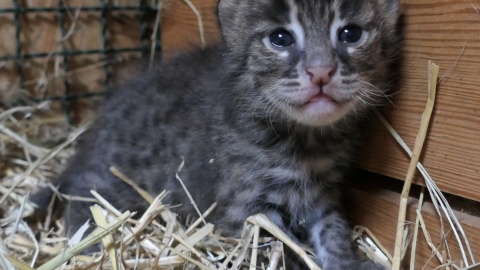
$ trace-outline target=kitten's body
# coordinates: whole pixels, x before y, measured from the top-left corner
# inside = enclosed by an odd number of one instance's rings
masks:
[[[176,210],[184,217],[197,215],[175,176],[175,172],[184,158],[185,164],[180,175],[201,211],[217,201],[219,206],[210,218],[227,236],[238,236],[246,217],[263,212],[292,238],[313,246],[323,269],[383,269],[371,262],[361,262],[354,254],[349,241],[349,227],[340,214],[339,184],[348,168],[357,140],[359,117],[365,113],[366,103],[375,103],[386,83],[386,68],[399,40],[395,32],[397,5],[396,0],[346,1],[344,5],[337,1],[281,1],[277,0],[249,1],[221,0],[219,14],[225,42],[214,47],[183,55],[139,76],[116,92],[109,100],[92,133],[56,183],[62,193],[90,197],[89,190],[94,189],[108,198],[110,202],[121,209],[140,210],[145,207],[137,193],[110,174],[109,167],[115,166],[153,195],[165,189],[171,191],[166,203],[182,205]],[[365,29],[366,41],[352,49],[335,41],[337,24],[343,21],[352,21]],[[78,227],[88,218],[87,207],[72,201],[65,209],[67,223]],[[269,47],[270,34],[280,27],[294,33],[296,44],[281,48]],[[318,90],[330,96],[325,101],[317,101]],[[385,13],[379,17],[371,11]],[[360,16],[355,11],[369,14]]]

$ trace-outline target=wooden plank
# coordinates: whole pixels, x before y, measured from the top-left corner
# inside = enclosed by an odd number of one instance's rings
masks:
[[[163,53],[168,57],[169,54],[180,51],[189,49],[189,48],[201,45],[199,26],[197,17],[193,11],[187,4],[185,1],[178,0],[167,3],[162,18],[162,43]],[[203,30],[205,37],[206,44],[210,44],[217,41],[219,38],[219,33],[218,26],[215,15],[217,0],[191,0],[191,2],[201,15],[203,24]]]
[[[395,237],[396,223],[397,223],[400,194],[393,192],[379,189],[366,191],[357,189],[351,189],[348,193],[348,207],[347,207],[352,224],[365,226],[370,229],[391,254],[393,254]],[[475,258],[480,258],[480,218],[463,213],[455,211],[457,217],[460,221],[468,237]],[[417,244],[415,263],[415,269],[446,269],[445,267],[435,268],[442,265],[438,259],[432,256],[432,251],[428,246],[422,231],[420,228]],[[434,245],[440,248],[441,230],[440,221],[431,203],[425,203],[422,210],[422,215],[425,221],[427,230],[432,238]],[[458,263],[462,257],[458,246],[454,238],[454,234],[448,226],[448,222],[444,220],[446,233],[452,260]],[[413,235],[414,225],[416,217],[415,212],[418,206],[418,200],[412,198],[409,202],[407,215],[409,235]],[[402,264],[402,269],[409,269],[410,253],[411,244],[407,250],[407,254]],[[446,250],[442,246],[440,250]]]
[[[443,191],[473,199],[480,200],[480,132],[480,97],[477,93],[480,87],[480,14],[476,8],[480,8],[480,1],[448,0],[444,1],[434,0],[403,0],[403,4],[406,24],[406,36],[401,90],[395,101],[396,107],[385,111],[386,116],[405,141],[412,147],[416,136],[427,95],[427,63],[430,59],[441,66],[440,74],[442,78],[439,85],[437,102],[429,135],[425,148],[422,162]],[[399,179],[405,178],[409,160],[381,125],[377,123],[365,145],[364,155],[358,165],[365,169]]]
[[[477,93],[480,87],[480,0],[401,0],[405,15],[406,37],[403,57],[404,61],[400,91],[395,100],[395,108],[390,107],[385,110],[386,116],[406,142],[412,147],[416,136],[427,95],[427,63],[430,59],[440,65],[442,79],[439,85],[436,109],[433,116],[431,128],[425,147],[422,161],[443,191],[480,201],[480,131],[480,97]],[[367,170],[399,179],[405,178],[408,165],[408,158],[381,125],[377,122],[364,145],[364,150],[358,165]],[[178,50],[183,50],[194,44],[199,44],[198,26],[196,17],[188,6],[182,1],[173,1],[172,6],[166,11],[163,21],[164,52],[168,53]],[[208,43],[218,40],[217,26],[214,16],[216,0],[192,1],[202,13]]]

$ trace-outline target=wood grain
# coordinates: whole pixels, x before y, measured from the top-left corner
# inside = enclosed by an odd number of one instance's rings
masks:
[[[427,95],[427,63],[430,59],[440,66],[440,80],[436,106],[424,151],[422,162],[443,191],[459,195],[463,197],[480,200],[480,99],[478,93],[480,86],[480,15],[474,7],[480,7],[480,1],[449,0],[445,1],[433,0],[403,0],[406,28],[406,35],[401,90],[395,101],[396,107],[384,110],[387,117],[404,140],[412,147],[417,133]],[[399,179],[405,178],[409,160],[378,122],[364,148],[364,154],[359,164],[362,168]]]
[[[176,0],[166,5],[164,11],[162,19],[162,41],[163,53],[167,56],[176,52],[187,50],[193,47],[197,47],[201,46],[200,32],[197,17],[190,7],[185,2],[180,0]],[[219,38],[219,33],[218,26],[215,15],[217,0],[191,0],[192,4],[194,5],[201,15],[203,24],[203,30],[205,37],[206,44],[210,44],[216,42]]]
[[[400,198],[400,194],[380,189],[364,191],[357,189],[353,189],[349,191],[349,213],[353,224],[365,226],[370,229],[391,254],[393,254],[398,211]],[[435,268],[442,265],[436,257],[432,257],[432,251],[428,246],[423,233],[420,228],[417,244],[414,269],[446,269],[445,267]],[[477,259],[480,258],[480,218],[468,215],[460,212],[456,212],[456,216],[460,220],[468,238],[474,255]],[[432,204],[426,202],[422,209],[422,216],[426,224],[427,230],[432,238],[433,244],[443,250],[446,248],[440,247],[441,233],[440,221]],[[447,226],[445,229],[452,259],[458,266],[461,258],[461,254],[450,228]],[[409,236],[413,235],[414,223],[416,218],[415,211],[418,206],[418,200],[411,198],[409,204],[407,215],[408,232]],[[410,256],[411,252],[411,243],[402,264],[402,269],[409,269]],[[446,225],[449,222],[444,221]]]
[[[440,74],[442,78],[439,84],[438,96],[430,130],[424,150],[422,161],[432,176],[443,191],[480,201],[480,97],[478,93],[480,89],[480,0],[401,0],[405,18],[406,34],[401,88],[394,101],[396,107],[389,107],[384,112],[395,128],[408,144],[412,148],[416,136],[427,95],[427,64],[429,59],[441,66]],[[409,159],[380,124],[376,123],[372,129],[371,135],[365,143],[363,152],[358,164],[361,168],[399,179],[404,179],[407,171]],[[183,1],[174,1],[171,8],[166,11],[163,23],[164,51],[167,53],[188,48],[193,44],[199,44],[198,25],[194,14]],[[218,31],[214,15],[216,0],[192,1],[202,13],[208,43],[218,40]]]

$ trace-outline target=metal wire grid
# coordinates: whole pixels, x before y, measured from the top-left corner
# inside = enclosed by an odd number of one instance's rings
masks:
[[[22,15],[30,13],[56,13],[59,19],[59,26],[62,36],[67,35],[66,22],[66,12],[79,9],[80,7],[72,7],[64,5],[66,0],[60,0],[57,7],[40,7],[36,8],[22,7],[19,0],[12,0],[14,8],[0,8],[0,14],[14,14],[16,53],[15,55],[0,55],[0,61],[15,61],[17,64],[17,72],[21,88],[25,82],[23,71],[24,64],[23,61],[54,56],[63,56],[63,68],[67,73],[69,70],[69,57],[81,55],[102,54],[108,64],[114,55],[129,52],[140,52],[146,58],[152,49],[149,44],[152,42],[151,37],[147,35],[147,17],[158,12],[157,8],[159,0],[155,0],[152,6],[148,5],[146,0],[140,0],[139,6],[115,6],[111,4],[109,0],[100,0],[100,6],[81,6],[82,12],[101,12],[101,21],[103,48],[95,50],[69,50],[64,42],[61,51],[53,52],[23,53],[20,35],[22,30],[21,19]],[[109,13],[115,11],[125,11],[138,12],[140,36],[141,40],[141,47],[123,48],[111,48],[107,34],[108,30],[108,23],[107,18]],[[88,93],[72,94],[70,84],[66,78],[63,83],[65,91],[63,96],[53,96],[42,98],[42,101],[47,100],[64,101],[67,118],[71,121],[72,100],[85,98],[107,94],[111,76],[110,64],[104,65],[105,82],[103,91]],[[161,51],[161,32],[158,30],[155,36],[155,51]]]

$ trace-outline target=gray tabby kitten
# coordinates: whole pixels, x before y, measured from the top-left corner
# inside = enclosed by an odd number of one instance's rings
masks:
[[[293,239],[313,246],[318,264],[325,270],[342,269],[384,269],[370,261],[363,261],[356,256],[350,242],[350,228],[341,213],[340,192],[343,175],[347,172],[357,143],[359,119],[372,107],[380,103],[387,87],[387,75],[394,56],[399,50],[400,36],[397,30],[399,13],[398,0],[219,0],[218,15],[224,40],[216,46],[183,55],[139,75],[109,98],[95,128],[56,182],[61,193],[89,197],[89,190],[95,189],[120,209],[141,210],[147,207],[137,193],[110,173],[108,168],[114,165],[153,195],[165,189],[171,191],[166,202],[173,205],[182,204],[176,210],[184,217],[197,215],[174,174],[184,158],[185,165],[180,175],[202,212],[216,201],[219,206],[209,218],[225,235],[238,237],[246,217],[263,212]],[[90,217],[85,203],[73,201],[63,207],[67,224],[76,228]],[[50,190],[37,195],[37,201],[45,206]]]

